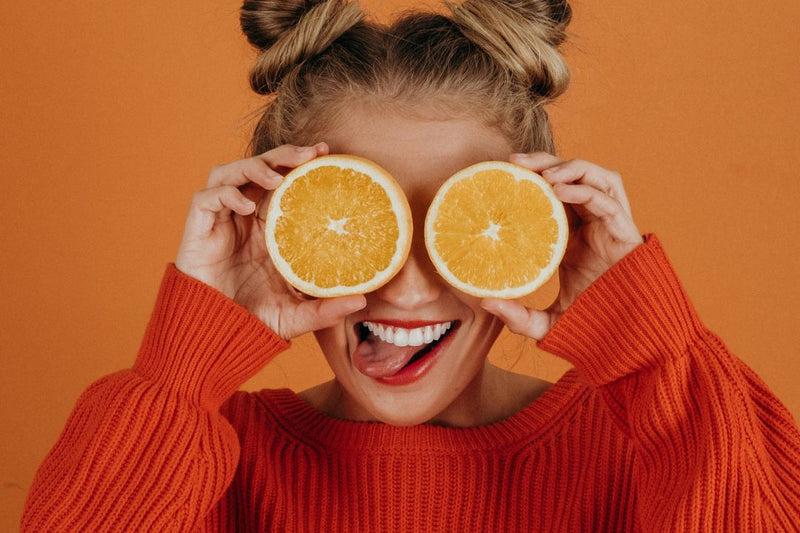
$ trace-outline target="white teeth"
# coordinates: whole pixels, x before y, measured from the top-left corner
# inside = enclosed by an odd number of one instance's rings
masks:
[[[409,330],[403,329],[398,328],[395,333],[394,340],[393,344],[400,347],[409,345]]]
[[[398,347],[409,346],[419,346],[433,342],[439,339],[444,333],[450,329],[452,322],[447,322],[410,329],[384,325],[378,323],[365,321],[363,324],[371,333],[378,337],[381,341],[393,344]]]

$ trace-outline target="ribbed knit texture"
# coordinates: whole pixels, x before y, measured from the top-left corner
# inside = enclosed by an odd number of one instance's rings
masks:
[[[236,388],[287,345],[248,313],[213,290],[169,267],[135,369],[108,376],[90,387],[80,399],[62,435],[38,471],[23,517],[23,531],[438,531],[798,531],[800,515],[800,434],[790,414],[765,385],[700,322],[655,237],[651,238],[592,285],[564,315],[540,345],[575,364],[573,369],[526,409],[503,421],[484,427],[460,429],[429,426],[402,427],[336,420],[316,411],[289,390],[233,393]]]

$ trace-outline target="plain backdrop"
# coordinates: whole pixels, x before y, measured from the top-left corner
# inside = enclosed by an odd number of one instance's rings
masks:
[[[10,2],[4,8],[5,29],[0,34],[0,164],[2,212],[0,290],[2,299],[0,405],[2,410],[0,531],[15,531],[25,496],[36,468],[56,439],[81,391],[100,376],[132,365],[166,263],[174,260],[191,194],[203,186],[210,166],[243,156],[261,98],[250,93],[246,75],[255,55],[238,30],[238,1],[202,0],[119,2]],[[800,71],[798,67],[800,2],[692,1],[659,2],[575,0],[571,41],[565,49],[574,79],[568,94],[550,109],[561,156],[588,159],[623,173],[639,229],[658,234],[704,321],[765,380],[796,416],[800,415],[800,323],[800,208]],[[245,388],[288,387],[300,390],[331,376],[311,337],[305,337],[248,383]],[[566,365],[536,350],[533,342],[504,334],[492,356],[501,365],[556,380]],[[421,2],[363,0],[362,5],[377,18]],[[552,283],[541,297],[552,297]]]

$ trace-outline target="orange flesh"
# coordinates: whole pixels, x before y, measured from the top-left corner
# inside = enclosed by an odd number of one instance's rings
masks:
[[[395,252],[400,230],[387,193],[366,174],[335,166],[322,166],[295,180],[281,198],[280,207],[283,214],[277,220],[274,235],[281,255],[291,266],[297,276],[321,288],[358,285],[370,281],[377,273],[387,268]]]
[[[434,223],[435,246],[451,271],[459,279],[473,286],[495,290],[524,285],[537,277],[542,269],[549,264],[554,245],[558,240],[558,225],[554,217],[551,203],[535,183],[524,180],[517,181],[509,172],[498,170],[478,171],[473,177],[457,181],[446,194]]]

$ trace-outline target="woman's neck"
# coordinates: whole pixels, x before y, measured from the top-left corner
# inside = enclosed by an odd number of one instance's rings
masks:
[[[454,402],[426,423],[451,427],[473,427],[487,425],[511,417],[533,402],[550,387],[552,383],[530,376],[514,373],[500,368],[487,361],[483,369]],[[334,379],[304,391],[298,394],[304,401],[319,411],[334,418],[363,421],[376,421],[375,417],[350,399],[338,382]]]

